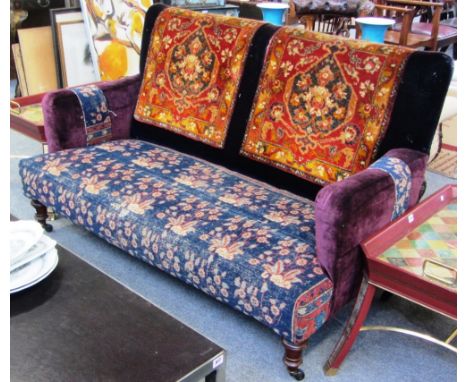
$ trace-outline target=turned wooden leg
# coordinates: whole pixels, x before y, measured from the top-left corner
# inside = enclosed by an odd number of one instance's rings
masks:
[[[294,344],[282,338],[282,342],[285,349],[285,354],[283,358],[283,361],[287,368],[290,375],[294,377],[297,380],[303,380],[305,376],[304,372],[299,368],[303,361],[303,351],[307,345],[307,341],[300,344]]]
[[[38,201],[37,200],[33,200],[32,199],[31,204],[35,209],[36,210],[35,219],[38,223],[39,222],[46,232],[51,232],[53,229],[52,225],[51,225],[46,222],[48,215],[47,207],[42,204]]]

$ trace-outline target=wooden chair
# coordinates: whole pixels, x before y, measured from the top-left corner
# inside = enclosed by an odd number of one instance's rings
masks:
[[[354,28],[353,18],[358,17],[359,16],[358,12],[349,12],[348,14],[338,13],[334,13],[330,11],[311,11],[298,8],[294,2],[294,0],[290,0],[290,4],[289,17],[296,20],[305,27],[306,30],[336,35],[340,35],[346,37],[350,37],[350,30]]]
[[[441,24],[440,19],[444,4],[441,2],[435,2],[415,0],[378,0],[375,9],[375,16],[393,17],[397,20],[397,24],[385,34],[385,43],[404,45],[413,48],[422,48],[435,51],[456,43],[457,37],[457,29],[449,25],[445,25]],[[431,14],[430,22],[422,22],[416,18]]]
[[[452,28],[457,29],[457,0],[439,0],[443,2],[443,8],[441,14],[440,28],[444,28],[447,26]],[[454,59],[457,59],[457,43],[455,38],[455,42],[453,44],[453,55]],[[442,46],[440,50],[443,52],[447,51],[448,45]],[[431,18],[427,21],[429,22],[433,19]]]
[[[339,35],[346,37],[350,37],[350,30],[355,27],[352,22],[353,16],[345,17],[341,15],[326,14],[310,14],[310,15],[299,16],[299,22],[304,25],[306,30],[319,32],[328,34]]]
[[[256,6],[256,2],[250,1],[227,1],[227,3],[234,4],[239,6],[239,17],[259,20],[263,20],[263,14],[260,8]]]

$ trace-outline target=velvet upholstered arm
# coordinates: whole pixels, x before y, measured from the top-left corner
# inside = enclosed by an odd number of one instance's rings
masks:
[[[70,89],[60,89],[60,90],[46,94],[42,101],[42,105],[44,116],[44,126],[49,152],[54,152],[69,148],[82,147],[86,145],[86,134],[84,128],[83,115],[78,98]],[[128,138],[130,134],[130,128],[141,80],[139,75],[135,75],[120,80],[101,82],[94,84],[102,90],[107,102],[108,108],[112,111],[111,115],[112,125],[112,135],[113,139],[119,139]]]
[[[388,173],[371,167],[342,181],[325,186],[318,194],[316,198],[316,235],[317,255],[321,264],[333,281],[335,290],[332,310],[336,311],[350,300],[357,289],[362,271],[363,257],[360,247],[360,243],[395,218],[394,211],[396,198],[395,193],[395,183],[392,177]],[[408,208],[417,203],[423,182],[427,159],[427,155],[410,149],[392,149],[384,157],[397,158],[405,163],[410,171],[411,184],[407,201]]]

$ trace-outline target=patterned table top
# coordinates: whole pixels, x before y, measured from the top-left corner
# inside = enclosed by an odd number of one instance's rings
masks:
[[[35,124],[40,124],[42,125],[44,123],[43,118],[43,114],[42,107],[40,103],[37,104],[34,104],[23,106],[22,105],[20,109],[16,109],[20,111],[18,113],[16,110],[10,112],[19,117],[29,121]]]
[[[378,261],[386,262],[419,276],[428,277],[433,281],[446,287],[448,286],[456,289],[457,245],[457,205],[455,201],[438,212],[423,223],[402,239],[397,242],[387,250],[377,257]],[[445,268],[444,265],[449,267],[453,269]],[[439,278],[444,281],[438,281]]]

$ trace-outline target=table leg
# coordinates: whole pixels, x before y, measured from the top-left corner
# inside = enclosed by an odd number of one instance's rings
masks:
[[[446,344],[450,344],[457,336],[457,329],[455,329],[452,333],[446,340],[445,342]]]
[[[217,371],[215,370],[210,373],[210,374],[205,377],[205,382],[216,382]]]
[[[342,334],[334,349],[328,359],[324,367],[325,374],[329,376],[334,375],[337,373],[340,366],[353,345],[361,327],[365,320],[369,311],[376,289],[376,287],[368,283],[368,278],[367,274],[364,274],[358,295],[350,317],[347,322]]]

